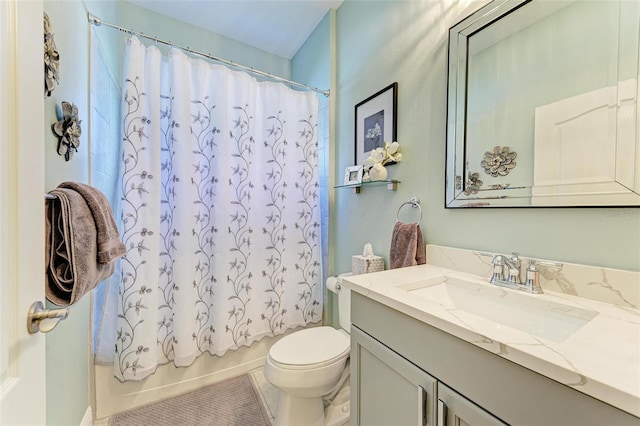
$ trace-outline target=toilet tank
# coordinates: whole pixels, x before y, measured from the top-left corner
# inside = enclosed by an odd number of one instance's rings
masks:
[[[338,296],[338,314],[340,327],[349,334],[351,325],[350,316],[350,289],[342,285],[342,277],[353,275],[350,273],[344,273],[334,277],[330,277],[327,281],[327,288]]]

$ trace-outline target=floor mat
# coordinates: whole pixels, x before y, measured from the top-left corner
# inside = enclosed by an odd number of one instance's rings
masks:
[[[109,422],[110,426],[176,425],[211,426],[271,426],[271,420],[268,411],[253,385],[248,373],[180,396],[112,416]]]

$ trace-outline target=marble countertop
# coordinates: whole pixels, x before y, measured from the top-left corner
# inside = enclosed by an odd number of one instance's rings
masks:
[[[545,290],[545,294],[530,294],[516,290],[502,288],[489,284],[480,276],[431,265],[422,265],[373,273],[343,277],[343,284],[352,290],[502,357],[634,415],[640,417],[640,309],[616,305],[573,295]],[[509,298],[529,301],[536,304],[563,305],[563,310],[574,310],[576,315],[592,314],[585,323],[559,337],[551,337],[521,330],[502,323],[451,306],[446,301],[421,297],[418,293],[405,290],[420,282],[442,280],[442,276],[465,280],[483,291],[495,292],[496,303],[509,303]]]

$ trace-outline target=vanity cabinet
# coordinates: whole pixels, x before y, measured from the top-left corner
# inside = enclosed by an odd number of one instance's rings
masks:
[[[517,364],[360,294],[352,290],[351,307],[351,425],[374,425],[501,425],[505,424],[550,426],[593,425],[640,425],[640,419],[628,413]]]
[[[356,381],[351,383],[351,424],[374,426],[414,426],[505,425],[500,420],[448,387],[389,348],[374,339],[356,327],[352,327],[351,332],[352,349],[351,354],[352,379]]]

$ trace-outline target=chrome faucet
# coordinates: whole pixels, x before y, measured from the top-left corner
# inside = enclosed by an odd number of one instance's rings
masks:
[[[514,252],[510,258],[503,255],[497,255],[493,256],[492,265],[493,263],[493,274],[491,280],[491,284],[497,284],[500,282],[512,284],[521,284],[520,277],[521,262],[519,258],[519,253]],[[507,268],[507,279],[505,279],[505,265]]]
[[[529,260],[528,266],[525,271],[525,279],[524,284],[521,280],[521,261],[519,257],[519,253],[514,252],[511,257],[500,255],[492,255],[493,272],[489,283],[501,286],[537,294],[544,293],[539,282],[539,271],[536,265],[547,265],[562,268],[562,263],[541,261],[533,259]]]
[[[506,282],[512,284],[521,284],[520,277],[521,262],[519,258],[519,253],[513,252],[511,257],[509,258],[503,255],[497,255],[493,256],[492,265],[493,263],[493,273],[491,282],[495,284],[499,281]],[[506,281],[505,279],[504,266],[508,267],[506,268],[508,273]]]

